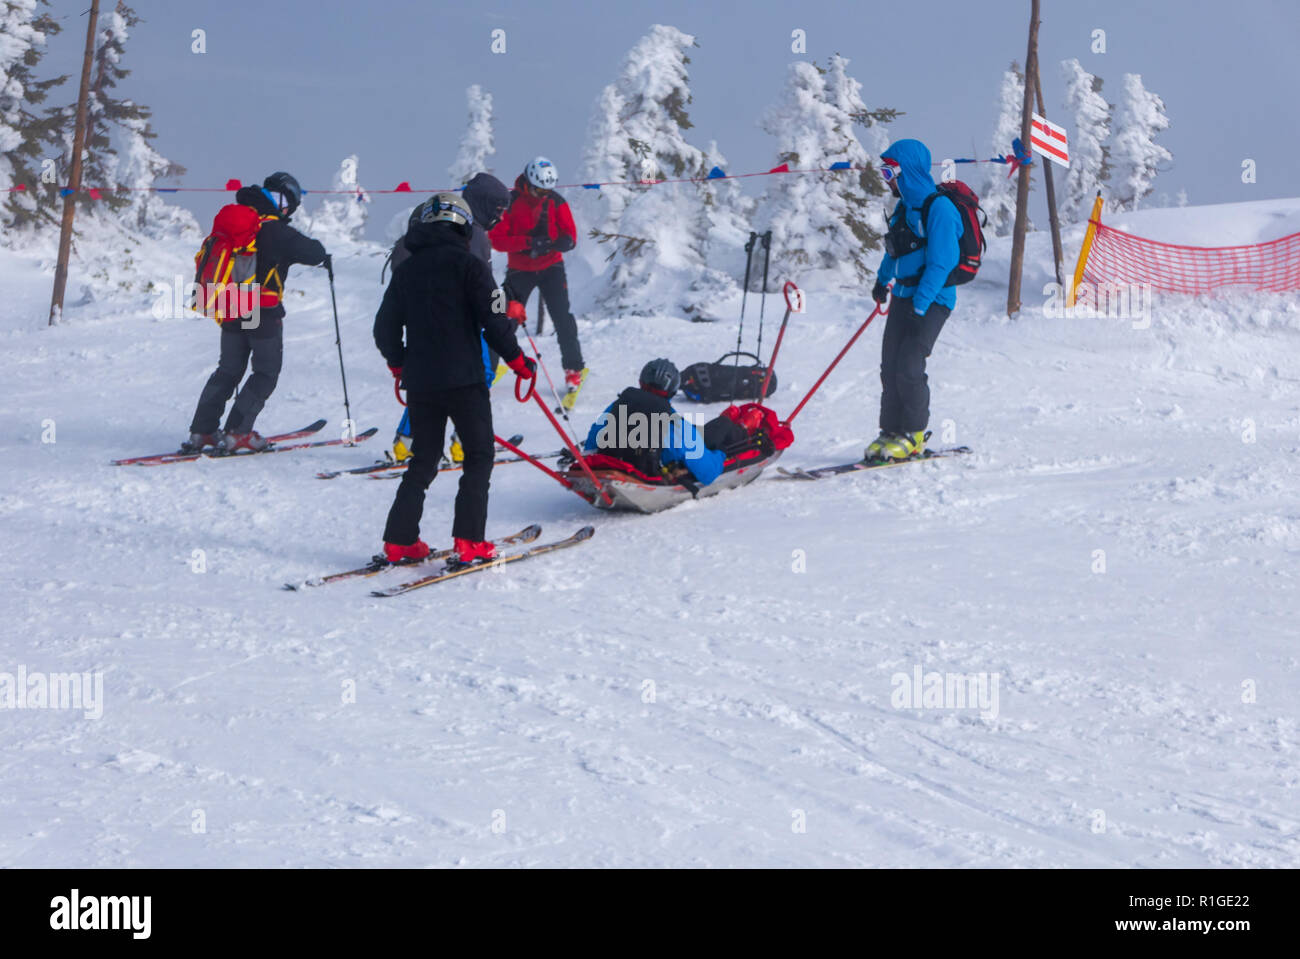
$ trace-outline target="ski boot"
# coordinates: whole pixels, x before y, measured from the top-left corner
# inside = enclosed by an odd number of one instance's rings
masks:
[[[572,411],[576,403],[579,393],[589,374],[589,368],[584,366],[581,370],[565,370],[565,377],[566,392],[561,399],[561,406],[566,411]]]
[[[208,447],[216,448],[221,446],[224,436],[220,429],[210,433],[202,433],[192,432],[187,440],[182,443],[179,450],[183,453],[197,453]]]
[[[921,455],[924,451],[926,442],[931,434],[927,431],[918,431],[913,433],[892,434],[882,447],[880,457],[887,461],[904,461]]]
[[[394,439],[392,447],[392,459],[395,464],[400,464],[406,462],[412,455],[411,449],[412,437],[398,433]]]
[[[383,543],[384,557],[390,564],[399,564],[419,561],[429,557],[430,549],[426,543],[418,539],[415,543],[408,545],[401,545],[387,542]]]
[[[886,445],[891,439],[894,434],[882,429],[878,436],[866,448],[864,452],[864,461],[876,461],[884,458],[884,449]]]
[[[453,557],[449,565],[452,569],[490,561],[496,558],[495,544],[487,541],[478,542],[460,538],[455,538],[453,544]]]
[[[463,447],[457,434],[454,431],[451,436],[449,448],[449,457],[452,463],[456,465],[464,464],[464,452]]]
[[[227,454],[233,454],[240,450],[248,450],[252,452],[262,452],[270,447],[270,442],[260,434],[255,431],[244,433],[225,432],[219,446],[220,451]]]

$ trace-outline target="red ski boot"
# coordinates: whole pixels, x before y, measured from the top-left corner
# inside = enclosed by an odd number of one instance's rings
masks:
[[[424,542],[418,539],[414,544],[402,545],[386,542],[384,544],[384,555],[388,562],[394,564],[405,562],[414,562],[422,560],[428,557],[430,553],[430,547]]]
[[[491,542],[479,542],[455,537],[453,545],[456,561],[459,565],[469,565],[482,561],[488,561],[495,558],[495,544]]]

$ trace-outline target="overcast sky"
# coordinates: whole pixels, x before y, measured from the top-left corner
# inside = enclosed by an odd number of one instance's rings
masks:
[[[654,23],[669,23],[697,37],[691,72],[696,146],[716,138],[734,173],[764,169],[774,164],[774,141],[756,125],[761,112],[781,94],[795,28],[806,30],[809,58],[822,59],[836,51],[849,58],[867,104],[906,111],[891,133],[923,139],[938,156],[988,156],[1001,72],[1013,58],[1024,62],[1029,0],[786,3],[761,0],[659,0],[655,4],[480,0],[471,5],[392,0],[365,3],[324,0],[134,0],[143,21],[129,41],[123,65],[133,72],[118,89],[153,108],[160,151],[188,168],[183,186],[220,186],[230,176],[250,180],[282,167],[308,187],[326,188],[342,157],[358,153],[360,181],[366,187],[442,187],[465,122],[465,86],[478,82],[495,97],[496,173],[508,182],[538,152],[555,160],[563,183],[575,181],[592,103],[631,45]],[[1040,54],[1049,116],[1060,113],[1059,61],[1073,56],[1105,81],[1104,91],[1113,102],[1124,72],[1137,72],[1164,99],[1173,125],[1161,141],[1175,154],[1174,167],[1157,181],[1155,198],[1185,188],[1195,204],[1295,195],[1300,128],[1293,96],[1300,87],[1300,3],[1295,0],[1043,0]],[[84,41],[84,0],[56,0],[52,7],[64,26],[44,65],[76,74]],[[410,199],[381,197],[370,207],[376,234]],[[177,196],[206,224],[216,203],[210,195]],[[1243,158],[1258,161],[1258,183],[1246,186],[1240,179]],[[207,54],[191,53],[191,32],[206,30]],[[1090,52],[1092,30],[1106,30],[1107,53]],[[491,53],[491,31],[505,29],[507,52]],[[55,95],[75,97],[75,77]]]

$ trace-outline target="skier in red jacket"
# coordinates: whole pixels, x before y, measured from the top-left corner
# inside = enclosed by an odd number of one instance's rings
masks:
[[[576,247],[577,231],[570,209],[564,198],[553,189],[559,178],[555,167],[546,157],[537,156],[517,179],[508,210],[489,234],[493,248],[508,254],[507,272],[503,286],[509,299],[525,304],[534,288],[538,289],[555,326],[565,372],[566,394],[561,401],[566,409],[572,409],[588,371],[583,361],[575,319],[570,308],[563,254]]]

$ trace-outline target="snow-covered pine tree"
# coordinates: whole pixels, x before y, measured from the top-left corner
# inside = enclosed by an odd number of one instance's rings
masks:
[[[1110,177],[1109,149],[1105,142],[1110,135],[1111,107],[1101,94],[1102,80],[1084,69],[1076,57],[1061,62],[1061,72],[1066,85],[1064,105],[1073,127],[1070,133],[1070,160],[1059,205],[1060,218],[1067,223],[1079,222],[1089,215],[1096,193]]]
[[[713,210],[722,219],[737,214],[734,195],[705,183],[659,183],[663,180],[707,175],[706,154],[686,141],[685,134],[692,126],[686,109],[691,101],[688,69],[694,38],[671,26],[656,25],[628,52],[617,80],[601,93],[590,124],[583,169],[585,182],[637,184],[604,187],[594,196],[575,197],[575,213],[593,225],[588,235],[610,250],[596,299],[607,311],[645,313],[677,308],[694,317],[719,296],[718,277],[707,274],[713,265],[705,260],[708,233],[698,209],[708,195],[714,198]],[[717,243],[730,232],[721,226],[713,235]]]
[[[358,177],[359,157],[354,154],[345,158],[332,178],[331,187],[332,193],[320,203],[317,209],[305,219],[307,231],[331,248],[360,241],[366,225],[368,196],[360,185]]]
[[[1115,111],[1111,149],[1111,158],[1113,170],[1112,191],[1115,202],[1123,209],[1136,209],[1141,200],[1152,192],[1154,181],[1162,165],[1173,161],[1173,156],[1167,149],[1155,142],[1155,136],[1170,126],[1163,99],[1145,89],[1140,74],[1124,74],[1123,90]]]
[[[1020,136],[1021,130],[1025,85],[1024,75],[1017,62],[1013,61],[1003,75],[998,100],[998,117],[991,142],[993,155],[1010,155],[1012,151],[1012,140]],[[1017,188],[1017,177],[1008,177],[1009,167],[1001,164],[990,164],[983,189],[980,193],[981,205],[988,217],[989,226],[997,236],[1010,235],[1014,224]]]
[[[458,152],[448,171],[454,185],[463,185],[479,172],[493,172],[487,161],[495,152],[492,122],[493,97],[475,83],[467,88],[468,123],[459,145]]]
[[[175,178],[185,174],[185,168],[163,157],[152,144],[156,136],[150,125],[150,111],[141,107],[139,115],[123,117],[119,122],[120,153],[122,157],[121,172],[121,186],[128,188],[127,205],[122,212],[124,225],[156,239],[165,239],[197,233],[198,225],[192,214],[183,207],[166,202],[154,189],[158,180]]]
[[[824,285],[854,287],[870,276],[874,267],[867,252],[879,247],[880,234],[869,225],[875,214],[871,200],[885,192],[871,164],[888,142],[883,129],[861,99],[861,85],[847,73],[848,60],[835,53],[825,69],[804,60],[791,64],[783,97],[764,114],[761,127],[778,139],[778,161],[796,169],[827,168],[842,161],[857,169],[823,173],[796,173],[774,176],[761,203],[766,213],[760,228],[772,230],[772,275],[795,279],[801,286]],[[866,124],[874,154],[859,141],[854,123]]]
[[[65,76],[37,81],[36,72],[48,38],[60,31],[59,23],[46,11],[47,0],[0,0],[0,190],[6,191],[0,201],[0,223],[7,231],[54,220],[56,207],[51,203],[42,203],[43,186],[40,182],[40,160],[45,147],[58,144],[59,115],[48,111],[37,114],[34,109],[44,101],[50,88],[64,82]],[[21,184],[25,190],[9,192],[11,188]]]
[[[738,288],[737,277],[743,277],[744,261],[743,249],[748,237],[755,202],[744,194],[737,181],[719,178],[702,183],[694,231],[701,239],[700,251],[703,267],[691,282],[685,301],[688,307],[687,314],[693,318],[714,318],[722,312],[726,300],[734,296]],[[726,170],[726,160],[713,140],[704,152],[702,165],[696,176],[705,177],[716,167]]]

